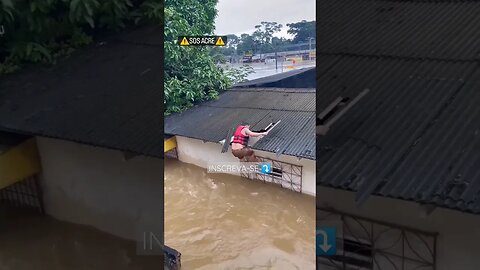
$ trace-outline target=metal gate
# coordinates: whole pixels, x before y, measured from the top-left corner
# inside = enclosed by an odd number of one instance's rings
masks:
[[[436,254],[437,234],[418,230],[397,225],[373,220],[341,212],[331,209],[317,208],[317,226],[321,226],[325,224],[339,224],[341,233],[337,234],[337,251],[336,255],[327,257],[317,257],[317,269],[326,270],[419,270],[436,270]]]
[[[45,213],[44,210],[42,194],[41,188],[37,177],[34,176],[18,182],[12,185],[0,190],[0,204],[7,205],[13,207],[17,207],[30,208],[38,211],[43,214]]]

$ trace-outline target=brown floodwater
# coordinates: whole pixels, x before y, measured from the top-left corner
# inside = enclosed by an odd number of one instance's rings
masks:
[[[159,256],[137,256],[135,242],[118,238],[102,232],[90,227],[63,222],[25,210],[9,208],[0,206],[0,270],[105,270],[109,269],[122,270],[139,270],[162,269],[163,258]]]
[[[286,190],[276,186],[225,174],[208,174],[205,169],[167,158],[165,162],[165,244],[182,252],[182,269],[300,269],[304,270],[315,269],[315,201],[313,197]]]

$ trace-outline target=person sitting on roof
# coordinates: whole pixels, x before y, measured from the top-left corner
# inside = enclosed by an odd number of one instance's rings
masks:
[[[254,156],[254,151],[250,148],[248,146],[249,137],[256,137],[268,135],[268,131],[260,133],[251,131],[250,129],[250,125],[246,124],[238,126],[234,134],[232,142],[231,141],[232,154],[236,157],[241,160],[245,158],[249,162],[257,162],[262,160],[257,159],[255,155]]]

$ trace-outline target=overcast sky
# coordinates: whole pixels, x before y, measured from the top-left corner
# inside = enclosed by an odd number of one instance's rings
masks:
[[[297,22],[304,20],[310,21],[315,20],[315,0],[220,0],[217,6],[218,14],[215,23],[216,29],[215,33],[219,35],[234,34],[239,35],[243,33],[251,34],[255,29],[255,25],[260,24],[261,21],[274,21],[283,24],[282,31],[274,36],[290,37],[287,33],[288,28],[285,24]]]

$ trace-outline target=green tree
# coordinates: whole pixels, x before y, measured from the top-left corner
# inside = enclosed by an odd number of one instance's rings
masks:
[[[241,56],[248,52],[255,54],[289,50],[302,47],[307,48],[309,47],[308,40],[315,37],[315,21],[309,22],[304,20],[296,23],[286,24],[289,28],[287,32],[295,36],[293,39],[289,39],[281,37],[275,37],[274,34],[282,30],[282,25],[275,22],[261,22],[261,24],[255,26],[256,30],[251,34],[242,34],[238,37],[234,35],[229,36],[229,44],[233,44],[222,50],[223,54],[228,56],[235,55]],[[237,48],[234,51],[231,47]]]
[[[236,78],[233,71],[226,71],[216,65],[214,59],[210,54],[210,48],[202,47],[182,47],[178,45],[178,40],[179,36],[212,35],[214,30],[214,21],[216,14],[216,8],[217,0],[165,0],[165,26],[164,31],[165,39],[164,43],[165,55],[165,75],[164,88],[165,98],[164,102],[166,115],[175,112],[179,112],[188,108],[197,102],[217,98],[220,92],[230,87],[234,83]]]
[[[254,53],[255,42],[252,36],[248,34],[241,34],[237,47],[237,52],[239,52],[239,54],[244,54],[248,52]]]
[[[126,26],[125,24],[133,14],[131,12],[131,8],[133,8],[133,3],[129,0],[111,0],[107,1],[102,1],[99,7],[99,12],[102,14],[108,14],[108,16],[101,16],[99,19],[100,26],[105,28],[110,29],[118,30],[124,28]]]
[[[287,31],[287,33],[294,35],[293,42],[294,43],[301,43],[306,41],[310,38],[314,38],[316,36],[315,27],[315,21],[309,21],[303,20],[300,22],[288,24],[286,26],[290,28]]]
[[[273,35],[278,32],[283,28],[282,24],[278,24],[277,22],[261,22],[261,24],[255,26],[256,29],[254,33],[252,34],[257,44],[257,46],[260,52],[264,53],[273,51],[274,49],[272,42]]]
[[[281,31],[282,27],[283,27],[282,24],[278,24],[277,22],[261,22],[261,24],[255,26],[256,31],[252,34],[258,39],[261,44],[271,44],[271,40],[274,34],[277,32]]]
[[[59,57],[67,56],[76,49],[90,43],[92,34],[110,29],[119,30],[130,24],[154,20],[157,24],[162,19],[159,10],[163,11],[163,7],[159,1],[149,0],[144,1],[136,0],[17,0],[0,0],[0,24],[5,32],[0,38],[0,75],[11,72],[21,67],[22,64],[29,62],[45,62],[52,63]]]
[[[218,67],[209,52],[210,48],[190,47],[181,47],[176,44],[179,35],[204,35],[213,34],[217,0],[165,0],[165,7],[162,1],[152,0],[0,0],[0,24],[6,32],[0,36],[0,76],[20,68],[22,64],[30,62],[41,62],[54,63],[56,58],[67,56],[76,49],[90,43],[94,34],[103,34],[111,30],[118,31],[129,25],[147,23],[161,23],[165,20],[165,91],[166,114],[183,110],[199,101],[216,98],[221,90],[225,90],[244,76],[246,70],[224,70]]]
[[[225,47],[223,48],[222,49],[222,53],[225,55],[231,56],[236,55],[238,45],[240,40],[239,37],[233,34],[229,34],[228,36],[227,34],[227,43]]]
[[[230,34],[228,35],[227,36],[227,46],[230,47],[236,47],[238,45],[239,41],[239,37],[234,34]]]

